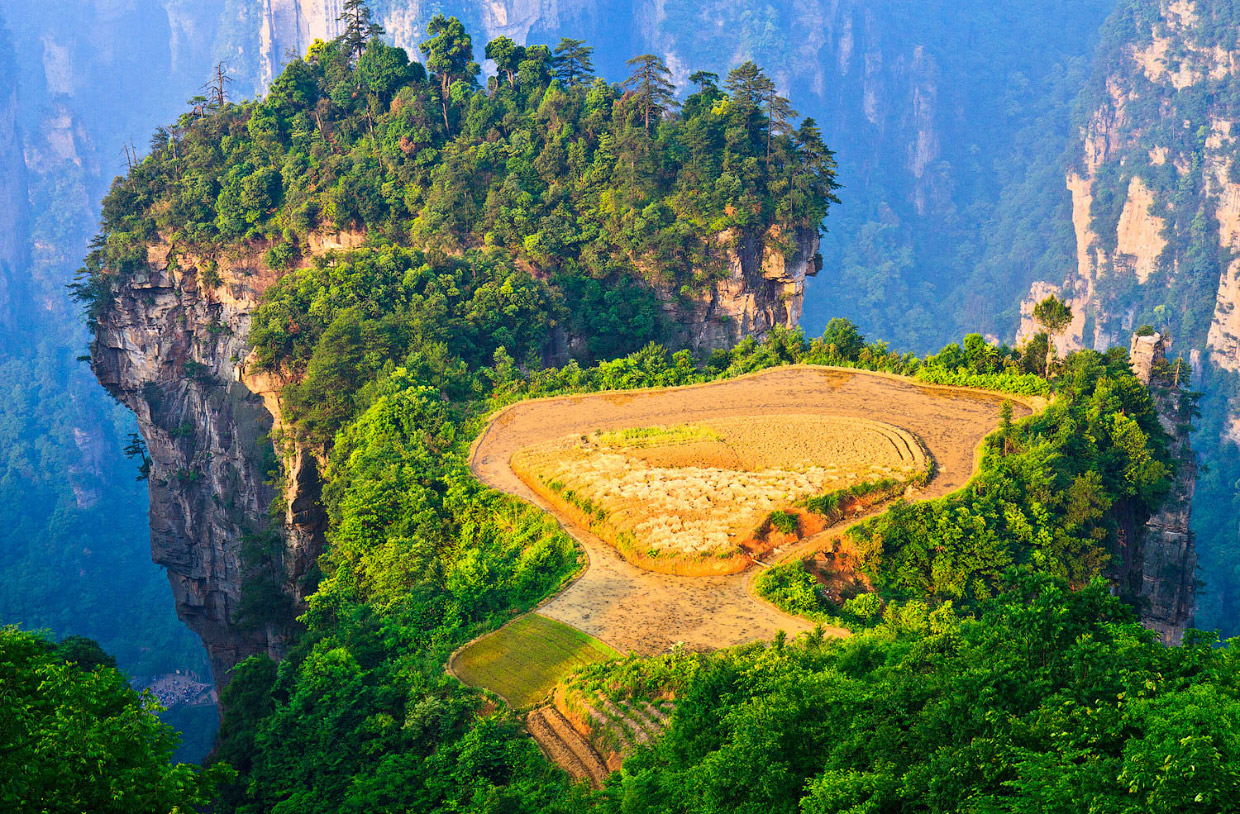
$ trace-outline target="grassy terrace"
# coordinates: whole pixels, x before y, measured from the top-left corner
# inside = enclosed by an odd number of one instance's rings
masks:
[[[532,612],[466,647],[452,659],[451,669],[464,683],[483,687],[503,697],[515,708],[524,708],[542,701],[561,678],[589,664],[621,658],[621,654],[601,641],[574,628]]]

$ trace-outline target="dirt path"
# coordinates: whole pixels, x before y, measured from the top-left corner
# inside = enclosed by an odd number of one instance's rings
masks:
[[[721,382],[678,388],[613,392],[524,401],[500,411],[476,441],[471,454],[471,469],[481,481],[552,512],[551,508],[516,476],[509,465],[512,454],[520,448],[576,434],[629,427],[675,424],[749,415],[819,414],[873,419],[900,427],[919,437],[936,460],[937,475],[921,495],[928,500],[962,487],[973,472],[976,450],[984,437],[997,426],[1004,396],[978,391],[922,385],[906,379],[867,372],[808,366],[787,366]],[[620,651],[649,655],[662,652],[679,641],[694,649],[715,649],[773,637],[778,629],[793,634],[813,628],[812,623],[785,614],[750,595],[748,585],[753,571],[724,577],[679,577],[650,573],[625,562],[609,544],[553,512],[565,530],[581,544],[590,559],[586,573],[538,612],[596,636]],[[1013,416],[1020,419],[1032,410],[1016,402]]]

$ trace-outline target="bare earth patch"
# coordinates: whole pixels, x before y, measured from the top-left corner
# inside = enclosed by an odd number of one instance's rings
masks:
[[[887,479],[906,480],[926,470],[926,459],[917,440],[900,428],[866,419],[816,415],[777,415],[721,418],[671,427],[644,427],[571,436],[518,450],[511,458],[512,468],[535,492],[611,543],[633,564],[667,573],[704,573],[739,572],[750,563],[740,543],[752,537],[773,511],[790,509],[807,497],[843,489],[861,482]]]
[[[995,393],[926,385],[911,380],[860,371],[791,365],[717,383],[679,388],[601,393],[521,402],[499,412],[475,442],[470,466],[480,481],[554,512],[567,531],[585,548],[591,562],[585,574],[538,612],[596,636],[621,651],[656,654],[679,642],[696,649],[712,649],[772,638],[779,629],[792,634],[812,628],[806,620],[791,617],[752,597],[748,590],[749,573],[707,577],[683,577],[647,572],[625,561],[613,547],[555,508],[520,479],[510,463],[518,450],[574,436],[644,427],[671,427],[761,416],[824,416],[867,419],[898,427],[919,438],[936,462],[936,476],[916,497],[935,498],[963,486],[972,474],[976,450],[983,438],[998,426],[1002,401],[1013,400],[1016,419],[1032,412],[1016,398]],[[798,555],[809,556],[814,551],[798,545]]]

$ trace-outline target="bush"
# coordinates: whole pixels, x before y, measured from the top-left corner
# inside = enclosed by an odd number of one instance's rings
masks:
[[[799,529],[799,518],[795,513],[786,511],[775,511],[770,514],[768,520],[772,528],[783,534],[795,534]]]

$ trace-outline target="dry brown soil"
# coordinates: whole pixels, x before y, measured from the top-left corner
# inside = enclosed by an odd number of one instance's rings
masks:
[[[474,444],[470,468],[482,482],[549,510],[549,505],[520,480],[509,465],[514,452],[525,447],[592,431],[679,424],[742,416],[797,414],[866,418],[902,427],[921,439],[936,462],[937,475],[917,497],[935,498],[963,486],[972,474],[976,450],[982,439],[997,426],[1004,395],[956,388],[937,387],[876,373],[809,366],[788,366],[716,383],[678,388],[600,393],[520,402],[499,412]],[[680,577],[646,572],[624,561],[610,545],[558,514],[561,524],[586,549],[590,562],[586,573],[538,611],[597,637],[619,650],[655,655],[679,641],[694,649],[712,649],[772,638],[779,629],[793,634],[812,628],[810,622],[789,616],[752,597],[748,590],[749,573],[718,577]],[[1032,412],[1026,405],[1014,403],[1015,418]],[[813,553],[798,545],[803,557]]]

